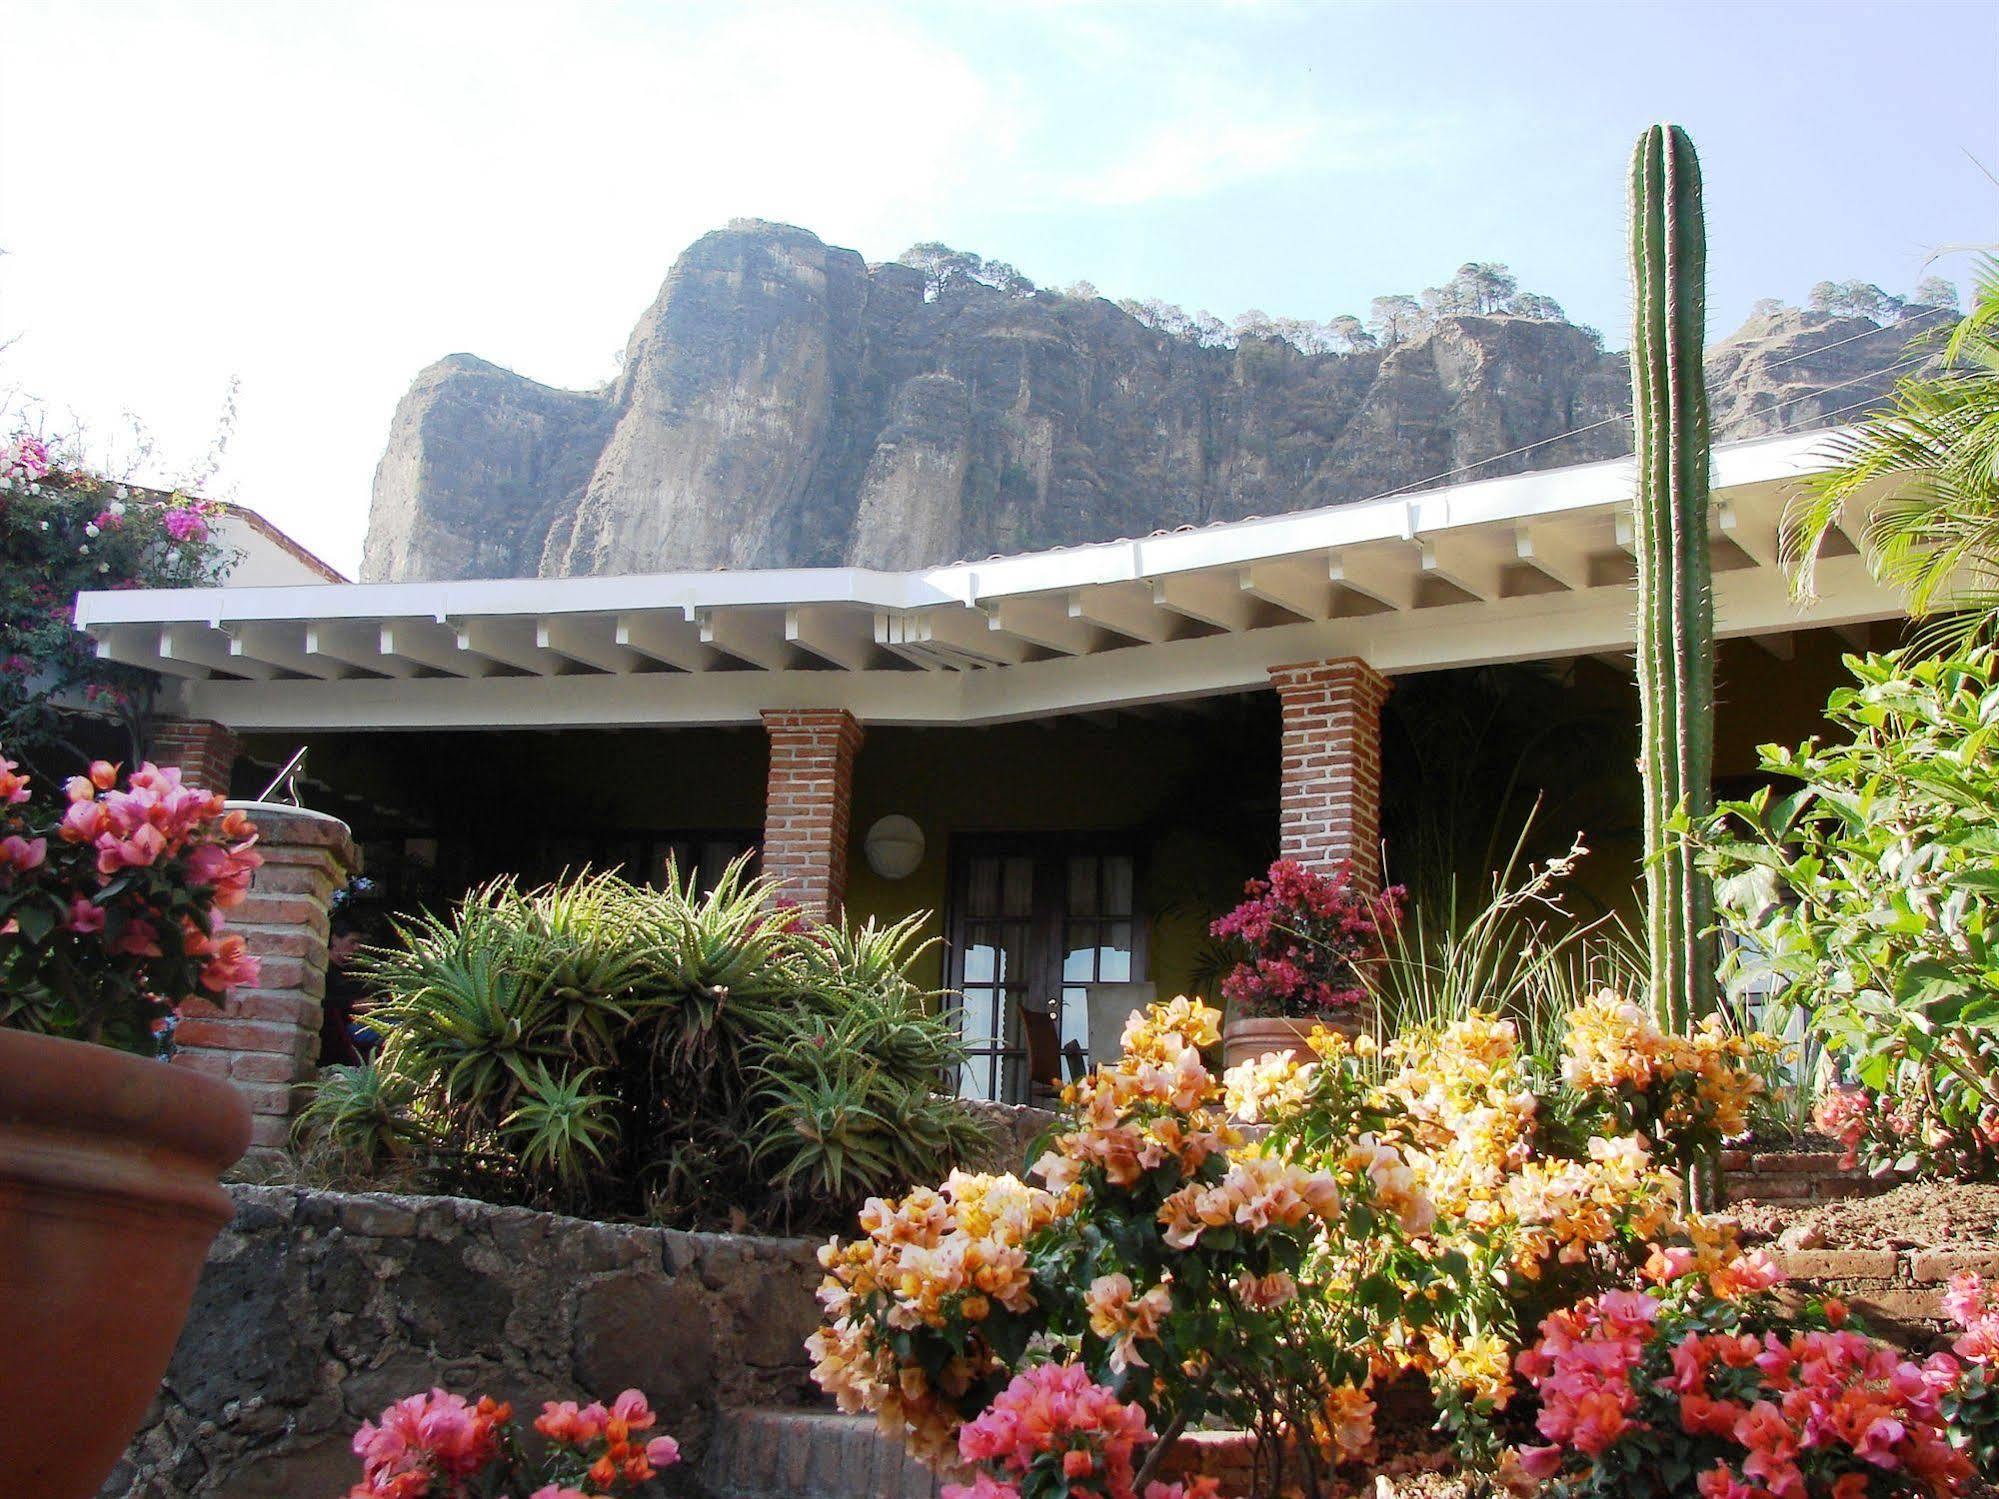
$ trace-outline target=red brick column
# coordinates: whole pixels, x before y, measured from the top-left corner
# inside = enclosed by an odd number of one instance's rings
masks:
[[[228,929],[242,933],[262,966],[257,986],[232,990],[220,1006],[194,1000],[182,1007],[173,1062],[229,1079],[248,1096],[253,1112],[252,1158],[282,1151],[287,1144],[296,1085],[314,1075],[319,1052],[331,897],[359,869],[359,858],[346,824],[326,814],[264,803],[234,801],[258,827],[263,864],[253,876],[247,900],[228,914]]]
[[[1357,885],[1378,891],[1382,876],[1380,849],[1380,709],[1392,688],[1388,679],[1357,657],[1272,667],[1269,674],[1282,706],[1280,849],[1282,856],[1322,869],[1347,860],[1353,868]]]
[[[864,732],[845,709],[764,711],[770,754],[762,862],[762,873],[777,880],[781,895],[814,919],[831,919],[839,915],[846,878],[853,762]]]
[[[151,726],[147,756],[160,767],[179,766],[185,783],[228,796],[239,743],[233,729],[208,720],[159,719]]]

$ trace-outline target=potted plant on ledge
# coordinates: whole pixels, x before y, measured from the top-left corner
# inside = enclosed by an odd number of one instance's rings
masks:
[[[1279,859],[1262,878],[1246,882],[1243,902],[1211,925],[1211,935],[1235,945],[1240,957],[1221,984],[1228,1017],[1223,1038],[1225,1067],[1273,1052],[1311,1060],[1307,1038],[1317,1025],[1355,1035],[1364,1028],[1366,995],[1358,967],[1381,956],[1384,934],[1399,922],[1405,891],[1398,885],[1375,896],[1355,885],[1350,865],[1338,864],[1328,873],[1310,869],[1293,860]]]
[[[177,1003],[255,981],[258,967],[239,934],[222,932],[222,911],[241,903],[259,863],[253,825],[216,795],[181,783],[179,771],[145,765],[122,785],[116,768],[101,761],[68,782],[66,803],[39,800],[12,760],[0,759],[0,1298],[9,1356],[0,1372],[0,1465],[20,1492],[66,1499],[93,1494],[144,1415],[184,1322],[208,1247],[232,1210],[217,1178],[250,1144],[249,1108],[230,1083],[159,1060]]]

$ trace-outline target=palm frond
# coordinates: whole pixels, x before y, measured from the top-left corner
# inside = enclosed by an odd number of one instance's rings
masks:
[[[1787,508],[1781,535],[1782,558],[1799,598],[1813,597],[1819,560],[1828,538],[1857,503],[1870,507],[1857,539],[1875,576],[1905,591],[1912,615],[1988,613],[1999,586],[1999,263],[1985,256],[1976,270],[1974,309],[1943,336],[1917,340],[1942,347],[1938,368],[1898,380],[1884,407],[1852,429],[1829,436],[1824,450],[1834,467],[1806,481]]]

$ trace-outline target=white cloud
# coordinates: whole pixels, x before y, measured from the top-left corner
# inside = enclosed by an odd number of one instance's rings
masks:
[[[786,219],[879,256],[970,216],[1135,207],[1328,166],[1365,168],[1411,145],[1330,115],[1306,94],[1245,102],[1246,61],[1222,45],[1157,35],[1157,21],[1116,8],[978,13],[840,5],[695,6],[347,1],[339,6],[168,1],[95,6],[10,0],[0,45],[0,333],[22,338],[0,360],[0,388],[19,385],[104,432],[132,409],[158,432],[167,459],[192,460],[204,450],[229,378],[242,377],[241,431],[224,472],[238,496],[344,567],[357,561],[373,467],[395,402],[419,366],[465,348],[555,384],[595,384],[676,252],[700,233],[742,214]]]

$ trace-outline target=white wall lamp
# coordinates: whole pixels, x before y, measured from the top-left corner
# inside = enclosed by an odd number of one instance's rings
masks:
[[[891,814],[878,820],[869,828],[864,841],[866,859],[872,870],[884,879],[899,880],[912,874],[922,863],[926,846],[924,832],[913,819],[899,814]]]

